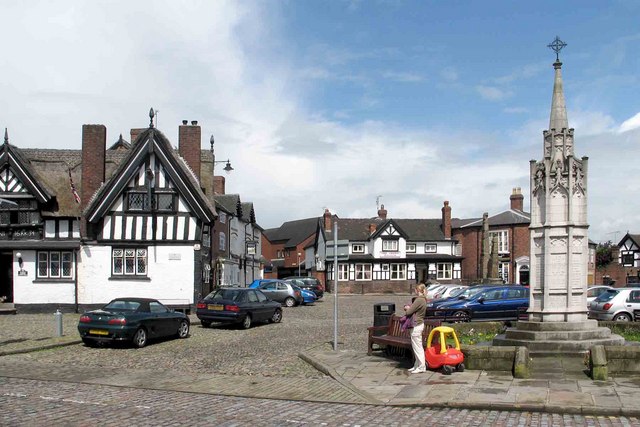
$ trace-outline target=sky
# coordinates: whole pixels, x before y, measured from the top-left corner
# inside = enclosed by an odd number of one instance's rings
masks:
[[[529,211],[529,161],[543,159],[543,130],[548,129],[555,55],[547,46],[558,35],[568,46],[560,53],[569,126],[575,128],[575,155],[589,157],[588,182],[589,238],[596,242],[619,241],[626,232],[640,233],[640,31],[640,3],[634,0],[602,1],[404,1],[400,0],[210,1],[25,1],[0,4],[2,52],[0,56],[0,126],[8,129],[10,143],[21,148],[80,149],[82,124],[105,124],[108,147],[122,134],[128,141],[130,129],[149,126],[149,108],[157,110],[156,126],[176,145],[181,120],[197,120],[202,127],[202,149],[208,149],[210,136],[214,134],[216,159],[229,159],[234,169],[226,178],[226,191],[254,204],[258,223],[265,228],[279,227],[283,222],[322,215],[325,208],[343,218],[376,217],[378,203],[384,204],[390,218],[440,218],[444,200],[449,201],[454,218],[474,218],[507,210],[512,188],[521,187]]]

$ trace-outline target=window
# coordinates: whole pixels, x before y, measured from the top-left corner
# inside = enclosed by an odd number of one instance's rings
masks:
[[[437,251],[437,244],[433,243],[425,243],[424,249],[425,253],[436,253]]]
[[[383,246],[382,250],[385,251],[398,251],[398,241],[396,240],[383,240]]]
[[[355,253],[364,253],[364,245],[362,244],[353,244],[352,247],[352,252]]]
[[[131,192],[127,194],[127,205],[129,211],[144,211],[149,210],[148,201],[148,194],[140,192]]]
[[[34,225],[42,223],[36,200],[30,199],[15,199],[11,201],[17,202],[17,206],[12,205],[3,209],[0,213],[0,225]]]
[[[371,264],[355,264],[356,278],[356,280],[371,280],[372,267]]]
[[[219,222],[223,224],[226,223],[226,217],[227,217],[226,213],[222,212],[220,212],[219,215]]]
[[[451,279],[452,277],[452,264],[450,263],[438,263],[437,266],[437,279]]]
[[[149,212],[151,208],[149,205],[149,193],[145,191],[132,191],[126,194],[126,203],[128,211],[134,211],[138,212],[143,211]],[[176,212],[176,195],[173,193],[153,193],[152,198],[155,210],[166,212]]]
[[[493,247],[493,240],[494,236],[498,236],[498,254],[509,254],[508,230],[503,230],[501,231],[489,232],[490,243],[490,247]]]
[[[73,252],[47,251],[39,251],[37,257],[38,257],[37,274],[37,278],[71,278],[73,274]]]
[[[406,274],[407,268],[406,264],[391,264],[391,280],[406,280]]]
[[[506,298],[509,299],[518,299],[527,297],[526,289],[522,288],[514,288],[512,289],[508,289],[507,292]]]
[[[509,263],[507,262],[502,262],[498,264],[498,276],[502,279],[504,283],[508,283],[509,279]]]
[[[634,264],[634,254],[631,252],[625,252],[627,253],[622,253],[621,258],[622,256],[622,264],[625,266],[633,266]]]
[[[224,232],[220,232],[219,235],[219,250],[224,251],[226,250],[226,235]]]
[[[147,248],[113,248],[112,253],[112,274],[116,276],[146,276],[147,272]]]
[[[156,193],[156,199],[157,203],[156,206],[158,211],[165,211],[172,212],[176,211],[175,205],[175,199],[174,194],[170,193]]]
[[[205,247],[210,247],[211,243],[210,237],[209,232],[210,234],[210,228],[208,225],[204,225],[202,231],[202,245]]]
[[[416,251],[416,244],[407,244],[406,247],[406,252],[409,253],[415,253]]]
[[[283,251],[281,250],[277,250],[276,254],[276,258],[281,259],[284,257]]]
[[[158,302],[154,301],[153,301],[149,303],[149,308],[151,313],[166,313],[169,311],[168,310],[165,306]]]
[[[348,269],[349,265],[347,264],[338,264],[338,280],[341,281],[347,281],[348,279]]]

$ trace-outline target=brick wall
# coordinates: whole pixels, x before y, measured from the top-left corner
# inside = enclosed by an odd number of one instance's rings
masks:
[[[414,280],[398,281],[374,281],[338,281],[338,293],[347,294],[373,294],[396,293],[401,294],[406,293],[411,294],[416,284]],[[333,286],[333,280],[330,285]]]
[[[106,141],[106,127],[103,125],[83,125],[82,130],[82,166],[81,185],[80,194],[82,211],[87,205],[96,191],[97,191],[105,180],[105,163]],[[87,236],[87,229],[86,218],[83,216],[81,223],[81,236]]]
[[[462,247],[462,255],[464,258],[461,263],[462,273],[461,283],[468,284],[477,281],[478,277],[481,276],[480,261],[480,250],[481,246],[480,237],[481,228],[475,228],[471,229],[460,229],[454,230],[453,239],[458,240]]]
[[[179,154],[186,162],[195,174],[199,182],[200,178],[201,154],[201,127],[193,120],[191,125],[184,124],[179,126]]]

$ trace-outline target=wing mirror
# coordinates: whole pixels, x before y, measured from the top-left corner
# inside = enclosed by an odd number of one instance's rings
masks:
[[[483,304],[485,300],[485,298],[483,297],[481,297],[477,299],[478,303]]]

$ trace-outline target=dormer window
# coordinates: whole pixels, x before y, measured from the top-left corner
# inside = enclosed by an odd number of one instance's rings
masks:
[[[352,247],[352,253],[364,253],[364,244],[353,244]]]
[[[406,252],[409,253],[415,253],[416,251],[416,244],[409,244],[409,242],[406,246]]]
[[[425,243],[425,253],[436,253],[437,251],[437,244],[433,243]]]
[[[391,252],[392,251],[398,251],[398,241],[396,240],[383,240],[382,250]]]

